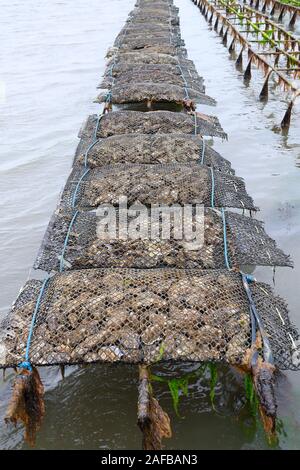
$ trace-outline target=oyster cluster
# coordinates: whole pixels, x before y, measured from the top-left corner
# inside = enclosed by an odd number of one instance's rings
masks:
[[[62,196],[61,203],[62,209],[70,207],[71,201],[78,210],[84,210],[97,207],[104,204],[118,205],[121,197],[126,197],[128,204],[139,203],[149,207],[153,204],[169,205],[174,204],[203,204],[206,208],[211,206],[213,193],[215,207],[231,207],[256,210],[252,198],[246,193],[244,181],[240,178],[219,172],[215,172],[213,177],[214,181],[213,186],[211,169],[204,165],[193,164],[187,165],[176,164],[162,165],[142,165],[134,164],[128,165],[117,164],[97,169],[92,169],[87,174],[76,167],[71,174]],[[78,185],[79,180],[81,186],[77,189],[75,204],[72,196]],[[84,177],[80,181],[80,174]]]
[[[135,133],[136,134],[172,134],[176,133],[189,134],[196,134],[216,136],[224,138],[227,136],[222,129],[217,118],[213,116],[208,116],[197,113],[196,116],[185,113],[177,113],[169,111],[151,111],[147,112],[129,111],[117,111],[112,113],[108,113],[102,117],[98,130],[97,137],[102,138],[114,135],[119,135]]]
[[[133,81],[120,83],[116,79],[116,84],[111,87],[112,93],[112,104],[120,104],[144,102],[166,102],[182,104],[187,100],[192,100],[193,102],[208,105],[214,105],[216,104],[215,100],[204,94],[196,90],[168,83],[143,82]],[[107,92],[105,91],[99,94],[96,101],[100,103],[106,101],[107,96]]]
[[[129,84],[133,79],[140,83],[150,82],[161,83],[166,83],[183,87],[187,84],[189,88],[194,89],[201,93],[205,92],[205,88],[203,84],[203,80],[199,77],[195,71],[191,71],[185,67],[180,65],[162,64],[152,64],[134,65],[125,63],[115,66],[107,71],[104,78],[99,87],[100,88],[109,88],[117,78],[119,84]]]
[[[199,166],[184,167],[184,172],[181,165],[175,166],[171,165],[165,168],[158,165],[128,165],[122,168],[122,173],[117,165],[113,165],[108,170],[103,172],[95,170],[91,177],[82,184],[82,192],[78,204],[84,206],[98,207],[99,205],[107,203],[118,204],[120,196],[127,196],[129,204],[137,202],[150,206],[155,203],[163,204],[167,205],[175,203],[183,204],[188,203],[209,203],[210,193],[210,178],[207,169]]]
[[[100,139],[88,153],[87,162],[90,168],[95,168],[107,165],[119,163],[157,164],[176,163],[198,163],[202,157],[203,147],[203,139],[199,136],[190,136],[183,134],[126,134],[121,136],[112,136],[105,139]],[[218,171],[222,171],[226,173],[232,173],[230,162],[221,157],[214,149],[205,143],[204,156],[204,161],[206,165],[211,166]],[[81,153],[78,158],[77,164],[84,164],[86,157],[85,153]]]
[[[230,274],[222,271],[211,273],[200,271],[186,272],[182,270],[168,271],[139,272],[128,270],[83,270],[57,275],[52,278],[40,308],[31,346],[31,363],[40,365],[47,364],[89,362],[97,361],[114,362],[118,361],[154,363],[160,358],[164,360],[195,360],[199,361],[222,360],[235,364],[242,362],[245,351],[249,346],[249,317],[246,299],[235,295],[241,287],[238,275]],[[12,310],[13,319],[5,342],[8,352],[7,363],[15,364],[22,359],[28,331],[28,326],[39,290],[28,286]],[[30,296],[25,292],[30,289]]]
[[[164,4],[158,5],[139,5],[131,14],[126,25],[116,39],[113,48],[109,49],[107,56],[110,60],[105,73],[105,79],[100,86],[110,90],[111,102],[116,104],[145,103],[151,108],[153,103],[159,103],[163,102],[176,103],[183,109],[195,110],[195,103],[202,103],[215,106],[215,100],[205,95],[202,80],[198,75],[194,65],[186,60],[187,53],[179,29],[178,11],[173,6]],[[177,65],[177,73],[169,74],[157,65]],[[97,97],[97,102],[107,102],[107,96],[106,90]],[[141,70],[140,64],[155,64],[156,68]],[[125,71],[121,69],[124,64],[131,67]],[[183,70],[188,64],[192,74],[188,74],[189,70]],[[113,71],[116,66],[118,72]],[[138,67],[132,67],[136,63]]]

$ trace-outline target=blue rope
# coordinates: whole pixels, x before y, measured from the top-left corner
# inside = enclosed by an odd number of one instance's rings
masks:
[[[95,144],[99,142],[100,139],[98,139],[94,141],[88,148],[85,154],[85,158],[84,163],[85,168],[87,168],[88,164],[87,160],[88,156],[88,155],[90,151],[95,145]]]
[[[29,357],[30,351],[30,347],[34,329],[36,318],[44,291],[47,285],[50,278],[51,277],[47,277],[43,282],[36,303],[34,311],[32,318],[29,332],[27,342],[25,354],[25,361],[22,362],[18,364],[18,367],[32,371],[32,368]]]
[[[84,165],[86,169],[87,165],[88,166],[87,158],[88,158],[89,151],[94,147],[96,143],[98,143],[100,139],[97,139],[97,134],[99,127],[100,122],[104,115],[105,114],[102,114],[98,116],[97,121],[95,128],[93,138],[94,136],[94,139],[92,143],[88,148],[85,153]]]
[[[213,168],[212,167],[210,168],[211,172],[211,207],[213,208],[215,207],[215,203],[214,199],[215,199],[214,195],[215,191],[215,181]]]
[[[91,169],[86,169],[86,170],[80,178],[77,183],[72,199],[72,208],[75,208],[75,205],[78,191],[81,183],[84,178],[90,170]]]
[[[197,116],[195,111],[194,114],[194,135],[197,135]]]
[[[177,64],[177,65],[179,69],[183,80],[186,88],[187,86],[188,88],[188,86],[187,82],[183,73],[183,71],[180,65],[181,64]]]
[[[251,276],[241,273],[243,284],[246,294],[248,298],[250,309],[260,332],[263,342],[263,346],[264,360],[269,363],[273,364],[274,360],[269,341],[260,317],[256,309],[255,303],[252,297],[251,291],[249,286],[249,282],[253,282],[254,280],[253,276]]]
[[[206,140],[202,139],[202,151],[201,160],[201,164],[204,164],[205,154],[205,141]]]
[[[114,61],[110,69],[110,73],[109,71],[111,78],[113,78],[113,73],[112,75],[113,70],[114,66],[115,68],[116,62],[114,57]]]
[[[224,256],[225,264],[227,269],[230,270],[231,268],[229,261],[228,255],[227,236],[226,224],[226,220],[224,208],[221,209],[221,210],[223,225],[223,232],[224,250]]]
[[[88,165],[88,160],[87,162],[88,155],[90,151],[99,141],[101,139],[98,139],[94,141],[89,147],[85,153],[84,160],[84,165],[86,169]]]
[[[65,238],[64,243],[61,254],[60,264],[59,271],[62,272],[64,268],[64,256],[67,246],[68,242],[72,227],[76,219],[79,212],[78,209],[74,214],[69,225],[67,233]]]
[[[97,121],[94,132],[94,140],[98,139],[97,138],[97,133],[99,128],[99,124],[101,120],[104,115],[103,113],[100,115],[98,115]]]
[[[112,94],[111,89],[107,94],[105,100],[105,102],[108,103],[106,104],[111,103],[112,99]]]

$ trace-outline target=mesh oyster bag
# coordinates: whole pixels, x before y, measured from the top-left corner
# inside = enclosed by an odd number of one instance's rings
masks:
[[[187,81],[189,79],[199,83],[199,86],[203,84],[204,80],[199,75],[193,63],[188,60],[182,62],[178,60],[176,63],[170,64],[166,63],[142,64],[135,64],[130,62],[131,53],[125,54],[126,58],[128,55],[128,63],[126,60],[116,61],[106,68],[104,76],[108,78],[112,77],[115,78],[121,77],[127,74],[143,74],[146,76],[153,74],[165,74],[170,77],[177,76],[184,76]]]
[[[167,20],[169,23],[174,19],[179,21],[178,13],[179,9],[174,6],[166,5],[144,5],[140,8],[136,8],[129,13],[127,21],[136,22],[136,19],[142,18],[146,16],[148,17],[148,21],[151,20],[155,21],[158,17],[159,20]]]
[[[116,41],[113,46],[118,47],[121,53],[124,50],[139,50],[155,47],[155,49],[162,47],[165,51],[165,47],[172,55],[180,55],[181,51],[180,52],[181,47],[185,52],[184,45],[184,41],[177,35],[172,34],[168,33],[164,34],[163,33],[154,35],[146,35],[144,31],[144,34],[134,35],[127,33],[117,39],[117,43]]]
[[[135,6],[138,7],[146,6],[151,5],[169,5],[174,6],[173,1],[174,0],[137,0]],[[174,8],[176,8],[175,6]]]
[[[229,161],[224,158],[205,142],[204,145],[202,137],[183,134],[125,134],[100,139],[91,147],[92,142],[90,138],[82,137],[75,155],[74,165],[86,165],[91,168],[95,168],[118,163],[128,164],[132,163],[153,164],[202,162],[218,171],[230,174],[235,174]]]
[[[158,361],[211,361],[239,365],[243,364],[251,345],[251,329],[248,300],[243,287],[240,274],[221,270],[212,271],[160,269],[148,270],[136,270],[122,269],[116,270],[94,269],[57,274],[50,278],[39,301],[30,347],[30,360],[33,365],[75,364],[79,363],[100,362],[154,363]],[[295,368],[290,335],[297,340],[298,334],[290,323],[285,303],[273,294],[269,286],[261,283],[253,283],[250,288],[270,342],[276,365],[281,369]],[[1,326],[0,351],[0,367],[16,366],[23,358],[33,313],[43,282],[34,280],[26,283],[17,300]]]
[[[127,43],[133,40],[138,40],[142,39],[144,41],[157,39],[159,40],[168,41],[168,44],[173,45],[176,47],[184,46],[184,42],[181,37],[180,28],[178,27],[168,28],[163,28],[153,29],[153,27],[147,28],[134,27],[134,25],[131,27],[127,27],[123,28],[117,37],[114,43],[114,47],[118,47],[123,44]]]
[[[157,3],[153,5],[142,5],[135,8],[129,13],[127,21],[135,22],[135,19],[146,16],[148,17],[148,21],[156,18],[170,22],[173,18],[179,20],[178,13],[179,9],[173,5],[165,5]]]
[[[69,177],[61,198],[61,210],[77,209],[84,210],[97,207],[102,204],[118,204],[121,196],[128,198],[128,204],[139,202],[146,205],[157,204],[202,204],[208,207],[232,207],[251,210],[256,210],[252,199],[246,192],[244,182],[241,178],[219,172],[215,172],[210,168],[204,165],[190,164],[183,165],[179,164],[161,165],[127,165],[118,164],[96,169],[87,169],[75,168]]]
[[[111,87],[111,102],[114,104],[119,104],[138,103],[143,102],[148,103],[167,102],[183,104],[189,100],[191,100],[195,103],[197,103],[214,106],[217,102],[207,95],[196,90],[189,88],[176,85],[169,83],[139,82],[134,81],[118,83],[117,79]],[[96,102],[106,102],[107,98],[107,92],[105,91],[98,95]]]
[[[112,233],[104,224],[108,217],[95,211],[77,213],[75,219],[73,214],[54,213],[48,227],[34,267],[48,272],[61,270],[95,268],[153,268],[162,267],[214,269],[226,267],[224,253],[223,221],[220,213],[208,208],[200,217],[186,218],[183,226],[183,209],[177,206],[174,213],[160,213],[147,210],[141,215],[139,210],[128,212],[126,207],[124,214],[114,213],[115,219],[112,225],[117,227],[116,233]],[[238,268],[242,265],[271,265],[292,266],[290,258],[277,248],[275,242],[265,233],[262,222],[234,213],[226,212],[227,249],[231,267]],[[167,219],[170,235],[163,232],[163,225]],[[194,237],[193,228],[198,229],[198,237]],[[129,237],[123,238],[124,232]],[[177,224],[174,231],[175,219]]]
[[[135,5],[136,7],[140,7],[144,6],[157,4],[162,5],[169,5],[174,6],[173,1],[174,0],[137,0]],[[175,6],[174,8],[176,8]]]
[[[135,8],[130,12],[129,16],[128,21],[147,23],[151,21],[159,23],[175,24],[179,24],[178,11],[179,11],[177,7],[170,3],[166,4],[161,2],[156,2],[152,4],[137,4]]]
[[[164,54],[181,57],[181,56],[186,57],[187,53],[186,49],[182,47],[177,47],[170,44],[163,44],[163,41],[160,45],[159,41],[153,41],[153,45],[147,45],[146,41],[144,41],[145,46],[139,48],[139,44],[143,45],[143,40],[140,41],[133,41],[129,44],[120,45],[117,51],[121,54],[124,52],[133,51],[137,51],[137,53],[146,53]],[[107,57],[109,57],[110,53],[109,51]],[[148,43],[150,43],[149,39]]]
[[[179,25],[165,24],[158,24],[150,21],[146,24],[137,24],[130,22],[126,22],[124,26],[119,33],[116,38],[116,44],[120,40],[125,36],[135,35],[139,35],[139,36],[143,34],[143,31],[147,35],[153,34],[153,36],[157,35],[161,35],[163,34],[171,36],[173,35],[181,38],[181,33]]]
[[[155,12],[155,14],[159,11],[161,15],[163,11],[167,16],[171,11],[172,13],[177,14],[179,10],[172,2],[157,1],[152,2],[141,3],[137,2],[134,9],[130,13],[130,15],[134,13],[135,12],[146,11]]]
[[[179,66],[175,66],[163,64],[154,65],[152,64],[146,64],[142,66],[133,66],[130,63],[129,66],[117,67],[116,71],[114,66],[108,68],[104,79],[99,86],[99,88],[111,88],[115,80],[119,86],[122,85],[128,84],[133,81],[140,83],[150,82],[157,83],[167,83],[182,87],[186,86],[202,94],[205,92],[205,88],[203,84],[203,80],[195,74],[191,76]]]
[[[114,64],[112,63],[121,64],[154,64],[167,64],[171,65],[184,64],[189,67],[195,67],[193,62],[183,57],[173,56],[169,54],[156,52],[144,51],[137,52],[137,51],[122,52],[122,54],[118,52],[118,49],[114,48],[108,56],[108,64]]]
[[[97,125],[97,138],[103,138],[118,134],[119,135],[135,133],[142,134],[153,134],[157,133],[166,134],[182,133],[189,134],[198,134],[226,138],[227,136],[216,117],[198,113],[194,114],[180,113],[168,111],[151,111],[147,112],[131,111],[114,111],[101,116],[99,124],[97,115],[90,115],[80,132],[79,137],[90,137],[94,135]]]
[[[133,17],[128,20],[136,25],[139,24],[143,25],[146,24],[153,23],[157,25],[168,25],[175,26],[179,25],[179,20],[178,16],[174,16],[170,17],[166,16],[152,16],[151,14],[151,19],[144,11],[143,13],[137,14]]]

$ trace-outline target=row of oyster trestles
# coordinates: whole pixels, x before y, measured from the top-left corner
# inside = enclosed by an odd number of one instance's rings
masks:
[[[49,225],[44,242],[34,266],[49,272],[59,270],[63,251],[63,270],[100,267],[154,268],[162,266],[180,268],[225,268],[223,224],[221,214],[210,209],[213,195],[214,208],[222,207],[255,210],[253,202],[246,192],[243,180],[235,176],[231,164],[204,141],[202,135],[225,137],[224,133],[216,117],[193,112],[183,108],[183,112],[118,110],[102,115],[100,121],[94,116],[90,117],[80,135],[81,139],[74,160],[74,168],[67,183],[58,208]],[[143,90],[146,82],[153,88],[164,86],[168,92],[176,80],[176,88],[184,89],[184,82],[188,77],[204,91],[203,81],[199,76],[192,62],[186,58],[186,51],[182,49],[177,11],[169,1],[149,2],[144,0],[139,2],[117,39],[113,59],[110,63],[105,74],[105,80],[111,88],[111,99],[114,104],[115,90],[121,82],[126,89],[131,85]],[[99,205],[110,204],[117,206],[121,196],[126,196],[128,204],[133,205],[137,201],[149,208],[151,204],[198,204],[207,207],[204,216],[204,245],[194,250],[189,250],[184,240],[174,240],[174,226],[170,226],[170,240],[155,241],[150,238],[138,239],[99,239],[97,231],[97,215],[95,211]],[[291,261],[265,233],[262,223],[243,215],[226,211],[226,226],[229,257],[232,267],[238,268],[242,265],[291,265]],[[127,104],[138,99],[129,91]],[[80,211],[73,221],[73,210]],[[181,75],[185,63],[187,75]],[[64,243],[69,232],[68,243]],[[181,63],[180,68],[174,62]]]
[[[191,110],[197,102],[210,105],[216,104],[214,100],[206,95],[202,79],[198,74],[192,61],[187,59],[187,53],[180,33],[178,13],[178,9],[169,2],[159,2],[139,2],[130,15],[126,24],[115,41],[114,47],[109,50],[108,55],[110,59],[105,75],[100,87],[111,90],[111,98],[113,104],[145,103],[151,108],[154,104],[159,102],[176,103]],[[108,93],[104,92],[98,98],[99,102],[105,101]]]
[[[270,428],[275,429],[276,404],[273,391],[274,367],[267,362],[265,353],[259,357],[258,367],[251,369],[256,348],[264,353],[265,339],[272,350],[276,366],[280,368],[294,368],[289,339],[296,334],[289,321],[287,307],[264,283],[253,283],[246,294],[239,268],[241,264],[291,265],[290,260],[266,234],[261,223],[245,215],[223,211],[223,207],[256,210],[241,178],[235,176],[231,164],[209,146],[203,139],[203,135],[225,137],[217,118],[194,112],[196,104],[214,104],[214,100],[205,95],[203,83],[192,62],[188,60],[180,35],[177,11],[170,0],[139,0],[126,25],[116,40],[102,85],[109,89],[98,98],[105,102],[104,113],[99,117],[91,116],[82,131],[72,170],[59,204],[49,224],[35,267],[53,274],[43,281],[31,280],[26,283],[0,330],[0,367],[20,366],[12,400],[6,419],[14,423],[21,419],[27,427],[26,435],[33,443],[35,431],[39,428],[44,411],[42,399],[43,389],[36,369],[31,366],[101,362],[141,363],[140,372],[160,360],[228,363],[253,373],[255,386],[265,414],[272,423]],[[204,205],[205,244],[194,250],[188,250],[185,240],[176,240],[172,223],[169,240],[135,239],[99,239],[97,227],[99,216],[95,211],[99,205],[108,204],[115,208],[123,195],[129,204],[140,202],[148,211],[151,204]],[[139,411],[138,419],[144,432],[151,422],[155,442],[143,447],[151,449],[160,447],[161,436],[169,437],[170,432],[161,435],[151,416],[151,390],[148,373],[145,386],[147,409],[142,413],[144,380],[140,381]],[[249,311],[249,294],[265,327],[254,336],[253,319]],[[128,110],[112,110],[112,105],[128,105],[132,103],[146,105],[147,112]],[[235,270],[224,269],[224,253],[227,247],[231,265]],[[150,110],[166,102],[173,106],[173,111]],[[161,419],[164,413],[154,401],[157,416]]]
[[[249,324],[248,303],[238,276],[234,287],[224,271],[224,283],[220,286],[214,281],[218,269],[224,269],[224,223],[219,209],[223,207],[256,210],[253,202],[246,192],[244,182],[235,175],[230,163],[203,140],[203,135],[225,137],[217,118],[194,112],[183,105],[181,112],[162,110],[150,111],[114,110],[99,116],[90,116],[80,134],[81,139],[75,156],[73,168],[57,209],[50,222],[35,267],[50,272],[65,271],[54,277],[48,291],[50,306],[46,330],[44,323],[36,331],[36,341],[44,335],[49,338],[45,348],[36,348],[36,360],[40,363],[107,361],[155,361],[163,343],[165,359],[242,361],[249,346]],[[182,48],[177,11],[170,7],[171,2],[153,2],[141,1],[117,39],[113,57],[105,74],[105,82],[110,88],[109,102],[116,103],[115,91],[121,82],[127,90],[131,83],[145,92],[144,82],[156,89],[160,86],[171,87],[167,79],[183,89],[185,76],[204,90],[203,83]],[[205,244],[197,249],[189,250],[185,241],[174,239],[172,223],[169,240],[107,238],[103,240],[98,237],[99,205],[110,204],[117,207],[120,199],[125,194],[129,205],[139,201],[150,211],[151,204],[205,204],[204,218]],[[243,214],[226,210],[227,247],[231,266],[238,270],[241,265],[291,265],[291,261],[265,232],[262,223]],[[287,313],[281,301],[265,289],[260,291],[261,314],[265,314],[264,298],[267,291],[269,318],[275,318],[278,310],[286,317]],[[165,268],[179,268],[184,281],[176,285],[176,297],[170,287],[159,289]],[[205,276],[203,271],[187,274],[185,268],[210,270],[213,280],[210,285],[206,277],[206,287],[201,283],[191,292],[189,286],[195,276]],[[57,302],[52,305],[53,291],[59,306],[67,298],[68,309],[61,326],[57,319]],[[278,344],[287,344],[285,332],[278,333],[276,322],[271,321],[268,330],[270,336],[280,336],[282,341],[274,343],[274,349],[278,351]],[[92,281],[84,281],[96,277],[109,279],[108,286],[100,286],[101,296]],[[52,339],[57,336],[56,327],[70,337],[68,346]],[[222,334],[222,325],[228,321],[236,325],[230,337]],[[131,269],[138,269],[143,282],[141,287]],[[138,99],[128,91],[126,105]],[[222,299],[230,285],[232,301]],[[178,332],[169,337],[168,331],[172,324]],[[86,289],[77,287],[76,275],[80,278]],[[170,277],[179,276],[178,271],[167,271]],[[192,331],[199,331],[199,337],[195,342]],[[214,288],[223,292],[215,299]],[[129,268],[123,274],[115,268]],[[113,268],[106,277],[104,269]],[[128,214],[128,223],[136,217]],[[159,268],[152,273],[153,282],[149,268]],[[212,192],[215,205],[211,208]],[[180,68],[188,72],[181,76]],[[17,344],[14,353],[20,354]]]

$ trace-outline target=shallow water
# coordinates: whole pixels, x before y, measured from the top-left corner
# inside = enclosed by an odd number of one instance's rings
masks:
[[[92,102],[105,65],[104,55],[122,26],[134,4],[134,0],[86,0],[45,2],[41,0],[15,1],[2,0],[2,25],[0,36],[3,51],[0,67],[0,88],[6,87],[6,97],[2,97],[0,122],[1,136],[0,187],[1,215],[0,244],[1,259],[0,270],[0,307],[3,315],[26,280],[50,216],[68,174],[77,142],[77,132],[88,114],[100,110]],[[285,94],[278,89],[265,107],[257,99],[263,80],[259,73],[247,88],[218,36],[210,28],[191,0],[175,0],[180,9],[182,34],[186,42],[190,58],[194,60],[198,70],[204,77],[208,94],[218,100],[216,109],[201,107],[204,112],[216,113],[229,136],[228,143],[215,140],[214,147],[231,161],[237,173],[245,178],[248,190],[261,210],[259,217],[265,220],[268,233],[291,255],[295,263],[295,269],[277,269],[275,290],[288,300],[292,319],[300,327],[298,291],[300,260],[299,237],[300,228],[299,205],[300,130],[299,103],[294,111],[289,137],[285,137],[273,130],[281,121],[287,103]],[[66,378],[62,382],[58,368],[43,369],[42,375],[46,388],[46,418],[37,441],[37,448],[130,448],[140,448],[141,437],[136,425],[137,371],[135,367],[99,366],[66,369]],[[171,414],[174,437],[165,443],[167,448],[187,449],[224,448],[269,448],[259,425],[255,426],[250,413],[241,400],[244,394],[240,380],[230,371],[223,369],[219,372],[214,411],[210,402],[208,373],[191,383],[188,397],[183,397],[180,406],[180,417],[176,417],[166,386],[154,386],[160,402]],[[280,436],[279,448],[300,449],[300,373],[289,373],[281,376],[278,382],[279,415],[283,422],[286,434]],[[3,426],[0,430],[0,448],[27,448],[22,439],[22,430]],[[7,374],[5,381],[1,383],[0,421],[2,421],[10,392],[11,374]],[[272,282],[272,269],[259,269],[255,271],[256,278]]]

